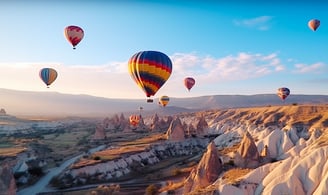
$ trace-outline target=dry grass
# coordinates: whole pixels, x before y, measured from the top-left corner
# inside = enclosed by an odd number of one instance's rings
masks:
[[[242,108],[219,110],[216,112],[211,112],[207,113],[207,118],[216,118],[222,124],[229,122],[245,122],[258,125],[270,126],[271,125],[291,125],[300,124],[307,125],[310,127],[328,127],[328,105],[322,104],[316,105],[294,105],[272,106],[260,107]]]
[[[151,134],[147,136],[139,138],[138,138],[135,140],[131,141],[127,141],[119,144],[120,146],[135,145],[139,145],[148,144],[152,143],[157,142],[160,140],[161,140],[165,139],[165,135],[162,133],[154,133],[156,134]]]
[[[167,181],[166,184],[166,186],[165,186],[160,189],[159,190],[158,192],[160,193],[168,191],[173,191],[183,187],[185,183],[183,179],[182,181],[175,182],[171,181]]]
[[[91,159],[84,159],[74,165],[74,168],[82,167],[83,166],[95,164],[100,162],[101,161],[92,160],[96,157],[101,157],[99,158],[103,161],[112,160],[120,157],[123,155],[128,155],[141,152],[146,150],[147,146],[148,148],[151,142],[152,143],[160,140],[163,139],[163,134],[154,134],[134,140],[130,141],[126,141],[118,144],[118,147],[97,152],[92,155]],[[124,134],[120,135],[124,137]],[[133,137],[129,139],[133,139],[135,137]]]
[[[18,156],[16,155],[27,150],[27,148],[23,147],[15,147],[13,148],[0,148],[0,156],[4,156],[9,157]]]
[[[240,181],[238,180],[243,176],[252,171],[252,169],[246,169],[238,168],[234,168],[236,169],[231,169],[227,171],[223,174],[222,179],[226,181],[227,183],[234,184]]]
[[[219,149],[219,154],[222,155],[226,155],[232,152],[236,152],[240,146],[240,143],[237,144],[233,146],[224,148],[220,150]]]
[[[42,143],[50,147],[54,152],[54,153],[59,154],[66,156],[68,156],[72,154],[76,154],[77,150],[78,152],[78,147],[76,147],[76,145],[80,139],[81,140],[84,136],[88,136],[89,133],[84,131],[78,131],[80,132],[73,131],[75,132],[68,132],[60,134],[57,134],[45,135],[43,141],[42,139]]]

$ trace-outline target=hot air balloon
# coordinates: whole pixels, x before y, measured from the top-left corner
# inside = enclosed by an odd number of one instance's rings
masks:
[[[316,19],[313,19],[309,21],[308,24],[309,28],[314,31],[318,30],[317,29],[320,25],[320,20]]]
[[[184,84],[185,86],[188,90],[189,92],[190,90],[195,84],[195,79],[191,77],[186,77],[184,80]]]
[[[170,99],[169,98],[168,96],[161,96],[159,99],[159,104],[163,106],[164,107],[168,104]]]
[[[172,71],[172,63],[169,57],[163,53],[156,51],[142,51],[135,54],[129,59],[128,66],[129,72],[132,78],[137,84],[145,93],[147,97],[147,102],[154,102],[150,97],[155,95],[158,90],[160,89],[170,76]]]
[[[139,124],[140,118],[140,116],[138,115],[130,115],[129,120],[131,126],[135,127]]]
[[[73,46],[73,49],[76,49],[76,45],[82,40],[84,36],[84,32],[83,29],[77,26],[71,26],[73,25],[65,27],[64,32],[64,34],[69,43]]]
[[[290,92],[291,91],[287,88],[285,87],[281,87],[283,88],[279,88],[277,91],[277,95],[283,100],[284,100],[289,96]]]
[[[57,76],[57,71],[55,69],[51,68],[44,68],[40,70],[39,75],[42,80],[47,86],[49,89],[49,85],[50,85],[56,80]]]

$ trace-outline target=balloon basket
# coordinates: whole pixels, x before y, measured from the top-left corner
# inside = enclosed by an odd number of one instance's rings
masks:
[[[147,103],[153,103],[153,99],[147,99]]]

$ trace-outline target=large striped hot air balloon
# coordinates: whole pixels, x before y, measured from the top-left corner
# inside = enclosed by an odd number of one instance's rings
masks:
[[[40,70],[39,75],[41,79],[47,86],[49,89],[49,85],[50,85],[56,80],[57,76],[57,71],[55,69],[51,68],[44,68]]]
[[[81,27],[70,25],[72,26],[69,26],[65,27],[64,32],[64,34],[69,43],[73,46],[73,49],[76,49],[76,45],[82,40],[84,36],[84,32],[82,28]]]
[[[284,100],[289,96],[290,92],[290,90],[288,88],[284,87],[280,88],[278,88],[277,93],[278,96],[283,100]]]
[[[188,90],[189,92],[190,90],[195,84],[195,79],[191,77],[186,77],[184,80],[184,84],[185,86]]]
[[[168,96],[164,95],[165,96],[161,96],[159,99],[159,104],[163,106],[164,108],[169,102],[170,98]]]
[[[158,90],[160,89],[170,76],[172,71],[172,63],[169,57],[163,53],[156,51],[142,51],[133,55],[129,60],[128,65],[129,73],[133,79],[137,84],[145,93],[148,98],[147,102],[154,102],[150,97],[155,95]]]

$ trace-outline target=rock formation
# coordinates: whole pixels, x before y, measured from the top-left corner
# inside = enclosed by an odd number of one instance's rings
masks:
[[[0,170],[0,194],[7,195],[15,195],[17,190],[15,180],[13,175],[11,169],[8,164],[5,163],[1,165]]]
[[[259,166],[260,159],[258,150],[252,137],[248,131],[246,131],[243,138],[237,151],[235,163],[237,165],[244,168],[255,168]]]
[[[209,127],[208,124],[205,119],[204,115],[200,116],[202,117],[198,117],[198,123],[196,125],[197,134],[198,136],[202,136],[207,135],[209,130],[208,131]]]
[[[93,140],[103,140],[107,137],[106,136],[104,129],[104,126],[102,124],[98,124],[96,127],[94,137],[93,135]]]
[[[180,119],[178,118],[176,118],[176,119],[172,121],[166,133],[167,139],[171,141],[180,141],[185,139],[185,134],[183,126]]]
[[[159,118],[157,114],[156,114],[152,117],[151,122],[150,129],[153,131],[159,131],[160,129],[159,122]]]
[[[0,116],[5,116],[6,114],[6,113],[5,109],[1,108],[0,111]]]
[[[186,194],[195,190],[198,189],[206,187],[216,181],[219,175],[222,171],[222,163],[219,157],[218,151],[216,147],[215,146],[214,142],[212,142],[208,145],[207,150],[204,154],[197,167],[192,170],[189,176],[185,181],[184,190],[184,194]]]

